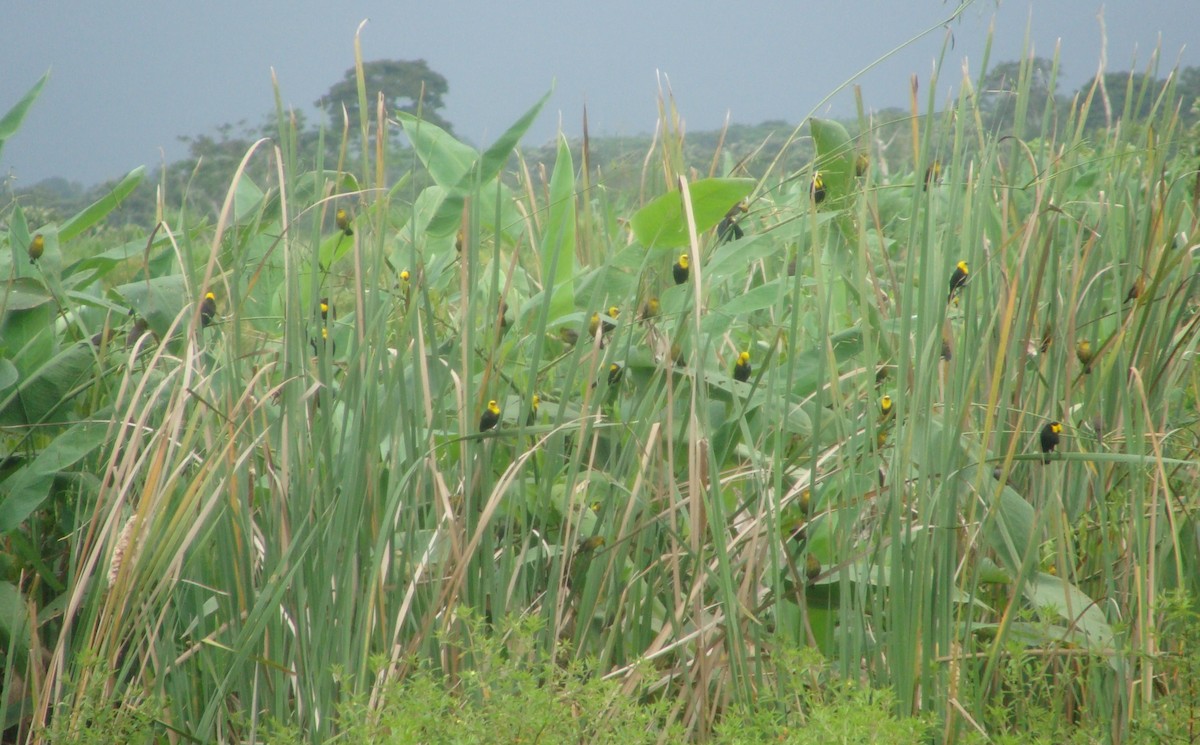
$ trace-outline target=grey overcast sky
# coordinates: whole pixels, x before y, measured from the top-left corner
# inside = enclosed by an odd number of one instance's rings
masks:
[[[555,83],[555,93],[525,142],[540,145],[559,131],[578,136],[585,102],[593,134],[634,134],[652,132],[656,118],[657,71],[667,74],[688,131],[719,128],[728,113],[734,123],[755,123],[776,118],[798,123],[831,91],[880,56],[948,17],[956,7],[951,0],[797,0],[656,2],[641,0],[495,2],[474,0],[417,3],[412,0],[208,0],[188,3],[159,0],[4,0],[0,57],[0,113],[6,110],[49,68],[52,77],[21,130],[0,153],[0,179],[12,175],[20,187],[54,175],[91,184],[186,154],[178,136],[211,133],[223,123],[261,124],[273,109],[271,68],[277,73],[285,105],[314,112],[312,104],[353,65],[353,33],[362,19],[364,58],[424,59],[450,82],[444,115],[463,137],[486,145]],[[1156,45],[1162,47],[1161,75],[1175,65],[1200,66],[1200,44],[1184,48],[1200,24],[1200,0],[1116,0],[1103,7],[1097,0],[976,0],[956,22],[919,38],[860,78],[868,107],[907,106],[909,77],[916,73],[925,87],[948,34],[955,40],[937,90],[944,101],[959,81],[963,59],[977,76],[990,24],[995,26],[991,63],[1019,59],[1028,32],[1036,55],[1051,56],[1060,38],[1066,91],[1076,88],[1097,71],[1103,41],[1098,15],[1102,7],[1107,35],[1107,70],[1143,69]],[[851,114],[852,95],[844,91],[816,113]]]

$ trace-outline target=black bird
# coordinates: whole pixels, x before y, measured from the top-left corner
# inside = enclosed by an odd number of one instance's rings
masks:
[[[206,327],[211,324],[216,314],[216,309],[215,294],[211,291],[206,293],[200,307],[200,314],[202,327]]]
[[[1040,433],[1040,444],[1043,454],[1043,463],[1050,463],[1050,454],[1060,442],[1060,436],[1063,430],[1062,424],[1056,421],[1045,424]]]
[[[814,203],[819,205],[824,199],[826,195],[825,185],[821,173],[818,171],[814,173],[810,189],[811,197]]]
[[[684,252],[679,258],[672,268],[674,280],[677,285],[681,285],[687,282],[689,274],[689,262],[688,255]]]
[[[949,280],[949,290],[947,304],[953,299],[956,292],[965,285],[969,274],[969,268],[966,260],[961,260],[956,265],[956,267]]]
[[[752,374],[752,366],[750,362],[750,355],[748,351],[742,351],[739,355],[733,369],[732,375],[735,380],[741,382],[747,382]]]
[[[489,430],[495,427],[499,421],[501,413],[501,409],[495,400],[489,400],[486,408],[481,415],[480,419],[479,426],[481,432]]]

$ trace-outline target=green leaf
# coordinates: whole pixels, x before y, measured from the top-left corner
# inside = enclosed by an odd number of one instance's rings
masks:
[[[498,139],[484,153],[480,161],[479,182],[488,182],[497,176],[509,158],[513,150],[532,124],[548,99],[553,92],[553,87]]]
[[[52,300],[53,296],[43,282],[33,277],[22,277],[7,283],[3,290],[0,290],[0,312],[24,310],[37,307]]]
[[[1007,484],[1001,491],[996,507],[994,519],[990,521],[985,528],[985,538],[1004,566],[1013,577],[1018,575],[1025,555],[1033,538],[1033,532],[1035,512],[1032,506]]]
[[[1023,595],[1036,608],[1050,608],[1071,627],[1080,632],[1084,646],[1091,649],[1111,649],[1113,645],[1113,632],[1100,607],[1079,588],[1063,579],[1047,573],[1037,572],[1023,585]]]
[[[850,136],[844,126],[838,122],[813,118],[809,121],[816,151],[816,168],[820,171],[826,191],[825,205],[837,206],[850,192],[854,184],[855,152]]]
[[[81,385],[92,375],[96,360],[94,351],[88,342],[79,342],[68,347],[38,367],[8,396],[0,401],[0,424],[15,424],[24,425],[50,422],[62,417],[70,396],[77,394]]]
[[[39,96],[49,77],[50,72],[46,72],[39,80],[0,120],[0,153],[5,143],[20,127],[32,104]]]
[[[439,127],[405,112],[400,111],[396,114],[417,155],[425,166],[437,185],[447,189],[459,187],[473,168],[479,156],[476,150],[460,142],[447,132]]]
[[[816,390],[826,380],[825,351],[823,346],[799,353],[795,360],[794,376],[792,384],[793,395],[806,396]],[[855,327],[836,333],[830,339],[836,364],[840,364],[860,353],[863,347],[863,341],[861,329]]]
[[[542,278],[548,290],[553,282],[552,299],[549,312],[552,319],[571,311],[574,306],[574,293],[572,281],[575,274],[576,210],[575,178],[572,158],[566,138],[560,135],[556,161],[550,183],[550,201],[545,229],[541,238]]]
[[[720,313],[733,316],[760,310],[771,307],[779,300],[781,287],[785,280],[773,280],[742,294],[737,295],[721,305],[718,309]],[[787,284],[789,288],[791,283],[789,277]]]
[[[184,306],[194,300],[188,296],[187,284],[183,275],[174,274],[143,281],[137,281],[115,287],[111,290],[124,300],[125,304],[148,323],[150,329],[161,339],[166,339],[169,328]]]
[[[58,236],[60,243],[64,243],[77,236],[103,219],[111,212],[136,188],[143,178],[145,170],[145,166],[140,166],[129,173],[104,196],[68,220],[58,231]]]
[[[671,191],[657,198],[640,209],[631,219],[631,225],[639,242],[648,247],[660,247],[667,248],[684,246],[689,243],[689,235],[680,191]],[[702,233],[716,226],[731,208],[750,194],[756,183],[753,179],[729,178],[700,179],[689,186],[696,231]]]
[[[83,422],[72,427],[57,437],[31,461],[13,473],[0,484],[0,534],[7,533],[17,527],[50,496],[54,478],[90,454],[108,440],[108,422]]]
[[[16,586],[8,582],[2,582],[0,586],[0,641],[7,649],[11,644],[22,656],[28,651],[29,641],[29,607]]]

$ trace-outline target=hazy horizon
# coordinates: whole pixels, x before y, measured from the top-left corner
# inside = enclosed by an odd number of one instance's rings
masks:
[[[939,25],[957,6],[943,2],[828,4],[770,1],[731,12],[725,4],[699,1],[684,14],[624,0],[607,5],[604,10],[539,2],[512,9],[475,1],[407,13],[404,5],[374,1],[331,7],[308,0],[244,4],[220,0],[195,8],[137,0],[103,9],[51,0],[8,8],[11,43],[5,53],[7,74],[0,79],[0,114],[8,109],[50,68],[50,80],[22,127],[0,153],[0,174],[14,177],[18,188],[55,176],[89,185],[117,177],[140,165],[155,166],[187,155],[180,137],[214,133],[221,124],[260,124],[273,111],[272,68],[278,76],[283,103],[319,117],[313,103],[353,65],[354,32],[363,18],[363,58],[424,59],[450,83],[443,115],[461,136],[481,146],[492,141],[555,83],[555,93],[524,142],[539,145],[561,131],[578,136],[585,103],[593,135],[635,135],[654,130],[659,74],[668,79],[688,131],[718,129],[723,123],[798,122],[810,114],[840,116],[854,113],[850,87],[820,102],[876,59],[914,39],[856,80],[870,110],[908,105],[910,78],[918,76],[923,106],[934,64],[946,50],[936,96],[943,102],[955,94],[965,66],[972,78],[978,77],[991,23],[996,26],[989,65],[1021,58],[1028,24],[1032,53],[1049,58],[1060,38],[1063,74],[1058,92],[1073,91],[1097,73],[1102,49],[1099,3],[1031,7],[1029,3],[973,2],[948,26]],[[1151,5],[1120,3],[1105,8],[1107,71],[1144,70],[1156,46],[1160,48],[1159,76],[1176,66],[1200,66],[1200,51],[1184,48],[1184,36],[1200,19],[1196,0],[1167,0]]]

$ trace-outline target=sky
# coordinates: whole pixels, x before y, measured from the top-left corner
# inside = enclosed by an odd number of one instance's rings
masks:
[[[749,124],[778,119],[797,124],[809,115],[850,116],[855,109],[847,81],[861,84],[868,109],[908,105],[910,78],[916,74],[925,94],[938,56],[946,55],[935,95],[949,101],[965,69],[977,77],[992,26],[991,64],[1019,59],[1027,41],[1038,56],[1051,56],[1060,44],[1064,90],[1074,90],[1096,73],[1104,50],[1108,72],[1145,68],[1155,47],[1161,48],[1160,76],[1176,65],[1200,67],[1200,44],[1184,47],[1200,22],[1200,0],[1118,0],[1105,6],[1091,0],[976,0],[947,25],[957,6],[950,0],[799,0],[654,2],[649,0],[487,2],[475,0],[418,3],[411,0],[209,0],[184,4],[158,0],[5,0],[0,55],[0,116],[48,70],[51,78],[20,130],[0,151],[0,181],[11,177],[18,188],[57,175],[87,185],[118,177],[140,165],[156,166],[187,154],[178,137],[211,134],[226,123],[262,124],[274,110],[273,69],[285,104],[315,115],[314,103],[354,64],[354,35],[361,22],[364,59],[424,59],[450,83],[443,115],[469,142],[486,146],[553,86],[555,92],[524,142],[540,146],[561,132],[578,137],[585,104],[591,134],[642,134],[654,131],[660,81],[668,81],[688,131],[716,130],[726,121]]]

